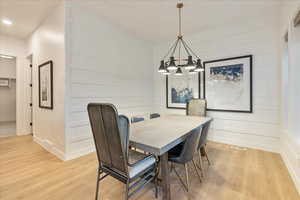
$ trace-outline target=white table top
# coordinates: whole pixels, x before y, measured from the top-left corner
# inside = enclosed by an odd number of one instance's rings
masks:
[[[161,155],[169,150],[184,140],[191,130],[203,125],[207,122],[212,120],[212,118],[208,117],[187,116],[183,115],[167,115],[161,117],[131,124],[130,129],[130,145],[137,148],[157,155]]]

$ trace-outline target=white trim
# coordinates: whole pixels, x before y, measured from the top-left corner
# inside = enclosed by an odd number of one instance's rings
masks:
[[[66,154],[65,157],[65,161],[70,160],[86,155],[90,153],[95,152],[96,148],[95,150],[94,144],[93,146],[89,146],[81,149],[75,152],[69,153],[71,154]]]
[[[271,137],[265,136],[247,134],[236,132],[229,131],[225,130],[215,129],[211,129],[211,130],[208,136],[208,140],[216,142],[244,147],[262,150],[265,151],[273,152],[278,153],[280,152],[279,146],[280,142],[280,139],[275,137]]]
[[[280,154],[287,168],[292,179],[299,194],[300,196],[300,152],[297,151],[297,149],[300,149],[299,145],[293,143],[292,137],[285,133],[285,137],[283,138],[281,138],[281,144],[282,148],[281,149]]]
[[[58,157],[60,159],[64,161],[66,160],[65,157],[65,156],[64,152],[61,151],[53,145],[50,141],[41,139],[35,136],[33,136],[33,141],[37,143],[44,148],[44,149]]]

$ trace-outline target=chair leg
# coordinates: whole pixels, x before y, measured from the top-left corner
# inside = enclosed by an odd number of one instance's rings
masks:
[[[156,177],[155,184],[155,197],[157,200],[158,196],[158,177]]]
[[[201,175],[199,174],[198,169],[193,159],[192,161],[193,165],[199,178],[201,184],[202,180],[201,179]]]
[[[100,176],[101,172],[99,168],[97,173],[99,174],[97,176],[96,189],[95,199],[98,200],[99,187],[100,181]]]
[[[205,154],[205,156],[207,160],[209,165],[211,165],[211,163],[207,153],[206,147],[204,145],[204,149],[203,147]]]
[[[186,164],[184,164],[186,176],[186,180],[187,188],[188,199],[190,199],[190,187],[189,178],[188,165]]]
[[[128,196],[129,192],[128,189],[129,191],[129,181],[126,181],[128,182],[124,185],[126,185],[125,188],[125,194],[124,199],[127,200],[128,200]]]
[[[155,174],[156,172],[155,178],[154,182],[155,180],[155,197],[157,200],[158,196],[158,180],[159,172],[159,168],[157,165],[156,170]]]
[[[172,172],[174,168],[174,163],[171,163],[170,173],[171,172]]]
[[[201,153],[199,149],[198,153],[199,161],[199,165],[202,177],[204,177],[203,167],[203,163]]]
[[[175,173],[178,178],[178,179],[180,182],[183,188],[186,192],[188,192],[188,188],[184,182],[184,180],[182,180],[182,179],[177,171],[175,167],[173,168],[175,169],[173,169]]]

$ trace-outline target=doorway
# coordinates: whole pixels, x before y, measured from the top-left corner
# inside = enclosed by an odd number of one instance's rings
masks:
[[[16,133],[16,78],[16,57],[8,55],[4,55],[0,54],[0,100],[1,98],[0,105],[0,137],[16,136]]]
[[[33,60],[33,56],[32,54],[28,56],[27,59],[29,62],[29,70],[26,71],[29,71],[28,76],[29,89],[30,91],[28,93],[29,96],[27,98],[29,102],[29,111],[28,116],[30,128],[30,133],[33,134],[33,86],[32,81],[33,77],[32,72]]]

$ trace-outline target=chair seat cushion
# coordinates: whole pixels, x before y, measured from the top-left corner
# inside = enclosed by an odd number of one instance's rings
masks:
[[[156,160],[154,156],[152,155],[147,155],[134,151],[130,150],[129,153],[129,159],[130,163],[134,163],[135,164],[131,164],[128,169],[129,171],[129,176],[131,179],[137,176],[143,174],[141,173],[148,171],[146,170],[155,166]]]
[[[128,152],[128,162],[129,164],[133,164],[139,161],[145,159],[143,158],[147,157],[147,155],[143,153],[136,150],[129,149]]]

